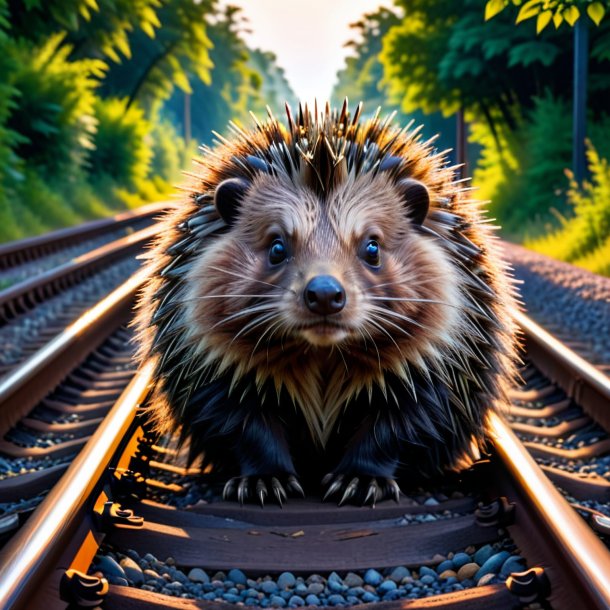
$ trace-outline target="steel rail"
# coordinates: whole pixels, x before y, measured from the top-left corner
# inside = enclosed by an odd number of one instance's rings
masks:
[[[0,607],[9,610],[28,607],[27,603],[37,586],[56,566],[55,562],[76,528],[75,515],[82,514],[101,474],[109,464],[113,454],[122,441],[122,436],[132,423],[138,406],[145,396],[152,377],[152,364],[148,363],[142,367],[106,418],[57,485],[22,529],[11,541],[0,555]],[[610,563],[610,553],[576,512],[567,504],[501,417],[493,412],[488,419],[488,430],[500,457],[520,490],[557,555],[557,559],[575,576],[575,587],[581,597],[588,600],[587,610],[610,608],[610,573],[605,569]],[[538,333],[539,344],[549,350],[549,358],[557,356],[559,342],[544,342],[544,334]],[[596,377],[582,374],[587,370],[577,366],[580,382],[585,387]],[[533,326],[521,313],[517,321],[521,324],[525,320],[524,328],[526,335]],[[569,366],[568,350],[561,353],[565,367]]]
[[[0,269],[7,269],[14,265],[18,265],[39,258],[45,254],[80,242],[92,237],[128,226],[142,220],[153,218],[171,206],[171,202],[166,201],[149,204],[136,209],[120,213],[111,217],[92,221],[72,227],[62,229],[41,235],[0,244]],[[24,257],[25,261],[15,261],[20,256]]]
[[[497,451],[512,476],[524,492],[531,508],[535,511],[538,521],[555,543],[556,550],[562,555],[557,556],[577,578],[581,593],[587,596],[591,605],[586,606],[587,610],[607,610],[610,606],[610,552],[576,511],[570,507],[506,423],[497,413],[492,413],[488,418],[488,429]]]
[[[555,382],[606,430],[610,430],[610,378],[589,363],[546,331],[523,313],[514,310],[513,315],[515,320],[524,332],[528,357],[534,361],[537,368],[546,376]]]
[[[140,271],[83,314],[62,332],[36,352],[31,357],[0,381],[0,436],[4,434],[58,383],[98,344],[102,342],[108,332],[108,328],[118,326],[129,318],[131,305],[146,276],[145,271]]]
[[[13,308],[22,309],[29,309],[22,304],[27,295],[36,295],[42,291],[47,292],[70,276],[79,277],[79,273],[90,271],[139,249],[159,232],[158,226],[153,225],[146,228],[94,249],[54,268],[15,284],[0,292],[0,319],[13,317],[8,310]]]
[[[147,363],[136,374],[94,434],[72,463],[64,475],[19,532],[0,553],[0,608],[7,610],[32,607],[27,604],[38,584],[55,568],[58,557],[70,541],[77,525],[74,519],[85,508],[101,477],[134,419],[137,408],[146,395],[153,371],[152,363]]]

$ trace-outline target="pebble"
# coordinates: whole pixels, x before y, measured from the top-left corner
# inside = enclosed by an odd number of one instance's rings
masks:
[[[392,580],[385,580],[378,586],[377,591],[381,594],[383,594],[396,589],[397,588],[397,584]]]
[[[477,586],[484,586],[492,583],[492,581],[496,578],[496,574],[490,573],[489,573],[480,578],[477,582]]]
[[[124,570],[113,558],[107,555],[96,557],[95,562],[96,570],[103,572],[107,579],[112,584],[123,584],[115,581],[121,579],[127,583],[127,578]]]
[[[457,576],[456,572],[452,570],[444,570],[439,576],[440,579],[443,579],[456,578]]]
[[[377,586],[383,581],[383,577],[378,571],[373,569],[366,570],[364,577],[364,582],[368,584],[373,586]]]
[[[293,595],[288,601],[288,606],[293,607],[304,606],[305,602],[303,598],[297,595]]]
[[[227,576],[228,580],[238,584],[246,585],[247,581],[247,577],[241,570],[237,569],[233,569],[228,572]]]
[[[336,594],[335,594],[328,596],[327,600],[329,604],[329,605],[333,606],[346,605],[346,601],[344,597],[340,595]]]
[[[305,603],[308,605],[319,606],[320,604],[320,600],[317,595],[313,594],[309,594],[305,599]]]
[[[280,589],[286,589],[295,585],[296,579],[294,575],[290,572],[283,572],[277,579],[277,584]]]
[[[272,580],[268,580],[263,582],[260,587],[261,591],[262,591],[269,594],[271,593],[275,593],[278,589],[278,585],[273,581]]]
[[[437,573],[441,574],[446,571],[449,570],[453,570],[454,566],[454,565],[452,560],[446,560],[442,562],[436,567],[436,569]]]
[[[477,563],[482,566],[494,553],[494,551],[491,545],[485,545],[475,552],[473,559],[475,563]]]
[[[348,587],[359,587],[363,585],[364,581],[361,577],[353,572],[348,572],[346,576],[343,580],[344,584]],[[392,574],[397,570],[401,568],[396,568]],[[394,579],[392,575],[389,577]]]
[[[283,597],[276,595],[272,595],[270,599],[270,605],[273,607],[282,607],[286,606],[286,601]]]
[[[129,557],[125,557],[120,560],[120,565],[123,569],[128,580],[132,581],[136,585],[141,585],[144,581],[144,575],[140,567],[134,560]]]
[[[317,595],[323,592],[325,588],[324,583],[314,582],[310,583],[307,587],[307,592],[310,594]]]
[[[209,583],[210,579],[207,573],[203,570],[199,568],[194,568],[189,571],[188,575],[188,579],[193,582],[202,583]]]
[[[510,556],[502,565],[500,572],[501,577],[508,577],[511,573],[516,572],[521,572],[525,569],[524,567],[525,561],[522,557],[518,556]]]
[[[506,560],[510,557],[510,553],[507,551],[502,551],[491,556],[480,568],[476,573],[474,578],[478,581],[480,579],[485,575],[489,573],[498,573]]]
[[[467,553],[456,553],[452,559],[454,569],[459,570],[463,566],[467,564],[472,562],[471,556]]]
[[[457,573],[457,578],[461,581],[469,579],[476,575],[479,569],[479,565],[475,563],[471,562],[465,564],[460,567]]]

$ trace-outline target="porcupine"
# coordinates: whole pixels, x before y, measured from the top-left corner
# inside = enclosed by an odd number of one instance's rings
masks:
[[[167,216],[147,262],[151,275],[140,297],[137,322],[141,359],[154,359],[154,386],[151,413],[158,430],[179,432],[180,443],[189,442],[189,456],[225,477],[224,498],[264,502],[268,495],[281,504],[289,494],[303,494],[302,482],[322,481],[326,497],[372,504],[385,497],[399,497],[398,477],[428,476],[463,463],[485,445],[484,422],[487,411],[505,400],[506,382],[513,373],[514,327],[509,313],[515,299],[511,279],[498,255],[492,228],[445,156],[434,149],[433,140],[422,141],[419,129],[394,127],[392,117],[361,120],[361,103],[351,116],[346,100],[341,111],[299,109],[295,120],[288,105],[286,125],[270,115],[247,131],[231,123],[231,140],[216,134],[215,148],[206,148],[185,189],[189,196]]]

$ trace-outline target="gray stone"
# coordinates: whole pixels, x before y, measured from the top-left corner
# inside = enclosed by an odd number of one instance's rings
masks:
[[[468,563],[472,563],[471,556],[466,553],[457,553],[452,557],[453,565],[455,570],[459,570],[462,566]]]
[[[113,581],[119,578],[128,581],[124,570],[111,556],[98,556],[95,561],[96,568],[103,573],[111,584],[119,584]]]
[[[245,574],[241,570],[237,569],[231,569],[227,575],[227,579],[237,584],[245,585],[247,582],[247,578]]]
[[[397,588],[397,584],[392,580],[386,580],[380,584],[377,589],[377,590],[379,594],[383,594],[396,589]]]
[[[373,569],[366,570],[364,577],[364,582],[370,585],[374,586],[378,586],[383,580],[382,575],[377,571]]]
[[[353,572],[348,572],[343,580],[344,584],[350,587],[358,587],[362,586],[364,582],[362,578],[357,574]]]
[[[294,587],[296,583],[296,579],[294,575],[290,572],[282,572],[277,579],[277,584],[280,589],[285,589]]]
[[[307,592],[310,594],[314,595],[318,595],[324,591],[325,587],[323,583],[317,582],[312,582],[314,583],[310,583],[307,587]]]
[[[475,553],[474,558],[474,562],[478,563],[481,567],[494,553],[494,551],[491,545],[488,544],[483,546]]]
[[[282,597],[278,595],[272,595],[270,599],[270,605],[273,607],[282,607],[286,606],[286,600]]]
[[[474,576],[474,580],[478,581],[485,575],[489,573],[497,574],[500,570],[506,560],[510,557],[510,553],[506,551],[502,551],[491,556],[480,568]]]
[[[306,604],[312,606],[319,606],[320,604],[320,599],[314,594],[309,594],[305,599]]]
[[[410,576],[410,571],[404,566],[398,566],[392,570],[389,576],[390,579],[397,583],[401,582],[404,577]]]
[[[140,567],[131,557],[125,557],[120,561],[120,565],[123,569],[126,575],[128,580],[132,581],[136,585],[141,585],[144,581],[144,576],[142,571]]]
[[[298,596],[299,595],[293,595],[288,601],[288,605],[291,607],[295,607],[304,606],[305,602],[303,598]]]

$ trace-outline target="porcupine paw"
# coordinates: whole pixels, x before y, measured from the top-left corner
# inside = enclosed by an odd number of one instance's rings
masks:
[[[398,503],[401,491],[395,480],[390,478],[374,477],[367,475],[353,475],[329,473],[322,479],[322,485],[326,487],[326,491],[323,497],[323,501],[337,495],[341,494],[338,504],[340,506],[350,501],[355,502],[360,501],[361,505],[369,505],[374,507],[377,501],[390,497]]]
[[[287,501],[288,494],[304,497],[304,492],[297,478],[293,475],[284,475],[280,478],[286,479],[283,486],[279,476],[266,476],[252,475],[248,476],[233,477],[226,483],[223,492],[223,499],[228,500],[233,499],[237,499],[242,505],[250,499],[258,502],[263,506],[268,495],[272,494],[271,498],[275,498],[280,507]]]

